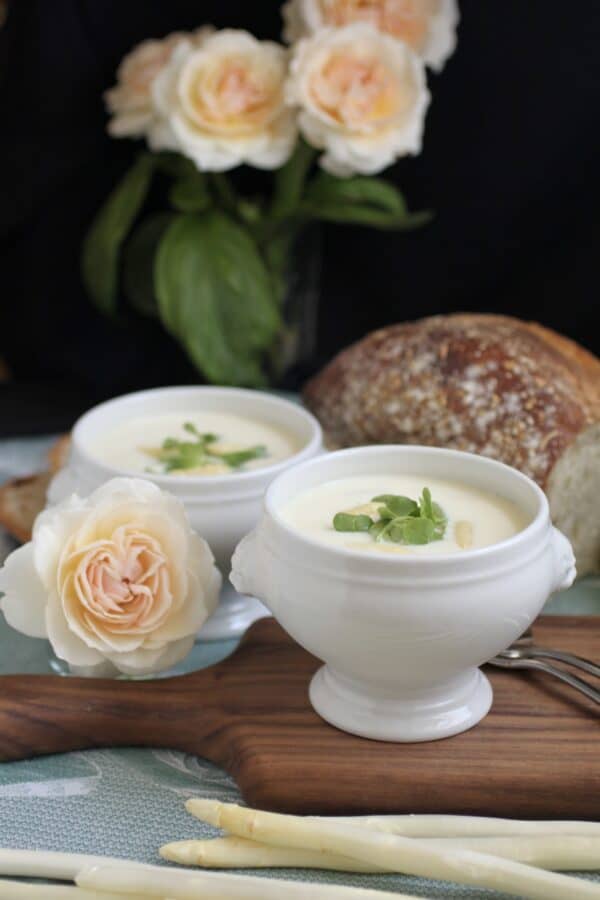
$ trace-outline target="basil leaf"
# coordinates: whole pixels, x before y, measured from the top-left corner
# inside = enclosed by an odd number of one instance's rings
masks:
[[[132,307],[139,313],[146,316],[158,316],[158,311],[154,285],[154,259],[157,247],[162,236],[173,219],[172,213],[159,213],[148,218],[138,226],[125,246],[123,257],[123,289]]]
[[[399,495],[380,495],[373,498],[372,502],[382,502],[391,515],[391,517],[417,515],[419,514],[419,508],[417,503],[413,500],[407,497]]]
[[[343,178],[337,177],[325,172],[319,172],[312,180],[307,189],[306,195],[307,201],[329,201],[344,202],[350,204],[367,204],[377,209],[398,213],[407,213],[405,201],[400,191],[391,183],[379,178],[359,176]]]
[[[346,513],[338,513],[334,516],[333,525],[336,531],[343,532],[368,532],[373,524],[373,520],[368,515],[354,515]]]
[[[155,166],[155,159],[149,154],[142,154],[110,194],[96,216],[84,240],[82,255],[82,276],[85,286],[97,308],[104,313],[114,315],[116,311],[118,292],[118,266],[121,247],[146,198]]]
[[[339,178],[322,172],[314,177],[308,186],[304,199],[300,205],[300,209],[305,215],[325,221],[365,225],[385,229],[410,229],[424,224],[432,218],[429,212],[409,213],[402,195],[393,185],[381,179],[366,177]]]
[[[156,258],[155,279],[160,315],[164,325],[183,345],[195,365],[211,382],[258,387],[267,383],[261,366],[264,353],[272,343],[280,326],[280,318],[269,275],[255,245],[246,229],[220,211],[210,209],[207,213],[179,215],[162,238]]]

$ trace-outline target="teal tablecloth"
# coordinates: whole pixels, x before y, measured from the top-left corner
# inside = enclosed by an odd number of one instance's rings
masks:
[[[0,765],[0,846],[87,853],[124,857],[145,862],[159,862],[156,849],[165,842],[215,834],[214,830],[185,814],[184,801],[193,795],[239,802],[240,793],[229,775],[203,760],[163,748],[152,750],[123,749],[80,752]],[[336,873],[315,873],[298,870],[256,873],[256,874],[373,887],[412,894],[419,897],[481,900],[501,895],[492,892],[402,876],[360,876]],[[48,673],[50,656],[46,642],[27,638],[15,632],[2,622],[0,626],[0,674],[23,672]],[[38,469],[49,440],[39,439],[0,443],[0,479]],[[553,611],[600,613],[600,581],[587,581],[553,601]],[[235,641],[197,645],[186,664],[191,669],[216,662],[234,650]],[[12,543],[0,533],[0,557],[10,549]],[[302,772],[297,773],[301,791]]]

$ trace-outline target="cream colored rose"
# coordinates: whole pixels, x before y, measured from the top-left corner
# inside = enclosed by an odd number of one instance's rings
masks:
[[[324,29],[299,42],[294,51],[287,91],[288,103],[300,106],[299,123],[301,132],[310,144],[326,151],[319,161],[322,167],[336,175],[345,176],[357,173],[374,174],[388,166],[402,155],[420,153],[425,113],[430,100],[422,61],[403,43],[378,31],[370,25],[356,24],[337,29]]]
[[[199,48],[187,43],[178,47],[167,66],[155,80],[153,90],[155,108],[172,134],[178,150],[195,162],[200,170],[223,171],[244,163],[267,169],[280,167],[291,154],[296,138],[295,115],[285,104],[284,87],[287,71],[287,51],[276,43],[258,40],[245,31],[223,30],[208,37]]]
[[[190,41],[193,45],[200,46],[204,39],[215,30],[207,25],[190,34],[183,32],[174,32],[162,39],[143,41],[122,59],[117,72],[117,84],[104,93],[105,104],[112,116],[108,125],[108,133],[114,137],[148,137],[150,144],[156,149],[169,149],[165,144],[169,142],[163,133],[152,102],[152,84],[157,76],[167,64],[176,48],[185,41]]]
[[[405,42],[434,70],[440,70],[456,47],[456,30],[459,19],[459,12],[456,0],[288,0],[282,10],[284,18],[284,39],[293,42],[324,27],[340,27],[359,22],[370,24],[379,30]]]
[[[217,605],[221,579],[208,544],[191,530],[181,502],[144,479],[115,478],[84,499],[75,495],[40,514],[35,522],[32,541],[10,554],[0,572],[1,608],[10,626],[33,637],[48,637],[57,656],[76,669],[93,669],[109,662],[119,671],[130,674],[147,674],[168,668],[188,654],[197,632]]]

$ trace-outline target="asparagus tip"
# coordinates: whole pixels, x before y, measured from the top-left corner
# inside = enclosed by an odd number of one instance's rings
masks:
[[[185,807],[188,812],[195,817],[210,824],[218,827],[218,819],[221,803],[212,799],[202,798],[191,798],[185,802]]]
[[[162,858],[167,860],[173,862],[188,866],[202,865],[202,852],[201,848],[202,842],[198,841],[183,840],[166,844],[159,848],[159,853]]]

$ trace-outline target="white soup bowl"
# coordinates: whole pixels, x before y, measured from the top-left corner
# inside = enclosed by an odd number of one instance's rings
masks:
[[[118,476],[142,477],[152,481],[182,500],[194,529],[207,540],[224,575],[224,586],[219,607],[201,631],[200,638],[210,640],[233,638],[244,632],[250,623],[269,613],[256,599],[237,595],[227,582],[232,554],[240,539],[256,525],[260,515],[264,492],[275,477],[290,467],[322,452],[322,435],[317,419],[293,402],[259,391],[221,387],[191,386],[154,389],[125,395],[96,406],[80,418],[73,429],[71,450],[67,465],[53,478],[48,493],[48,503],[56,503],[74,492],[85,496],[111,478]],[[96,450],[99,439],[109,431],[137,417],[180,412],[184,414],[218,411],[256,419],[287,431],[301,447],[297,453],[276,463],[247,471],[214,476],[157,475],[116,467],[104,462]]]
[[[369,738],[392,741],[426,741],[450,736],[474,726],[489,710],[492,700],[491,685],[478,667],[512,643],[534,621],[551,593],[571,585],[575,575],[574,558],[569,541],[551,524],[547,499],[539,487],[518,471],[487,458],[451,450],[414,446],[373,446],[335,452],[307,462],[279,476],[266,492],[262,517],[257,529],[243,539],[234,554],[231,580],[238,591],[260,597],[292,638],[325,663],[310,684],[310,699],[316,711],[329,722],[343,730]],[[291,528],[280,515],[281,508],[301,492],[337,478],[382,473],[422,475],[424,485],[430,476],[467,484],[510,500],[526,513],[529,524],[513,537],[491,546],[444,555],[409,555],[371,554],[320,542]]]

